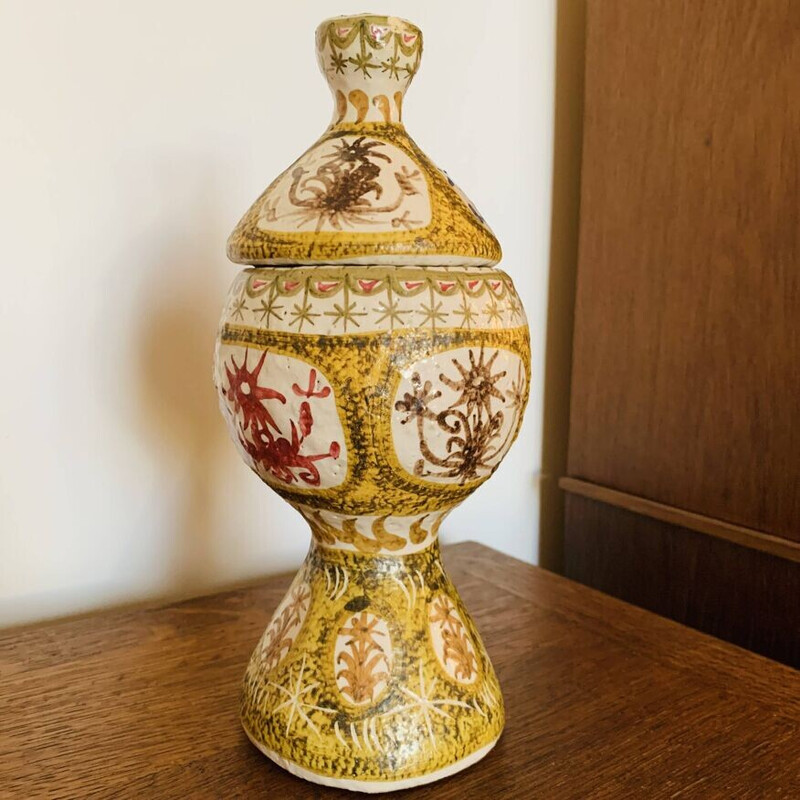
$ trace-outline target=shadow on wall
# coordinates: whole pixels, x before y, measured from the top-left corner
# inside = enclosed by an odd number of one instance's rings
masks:
[[[217,494],[220,490],[221,448],[230,446],[219,411],[212,376],[212,362],[216,328],[223,300],[212,277],[219,272],[220,260],[219,216],[213,206],[215,194],[214,180],[197,180],[198,173],[182,168],[180,179],[187,173],[195,176],[185,194],[172,200],[183,205],[184,213],[162,229],[175,233],[153,257],[149,272],[154,277],[145,285],[139,307],[149,310],[141,322],[138,343],[139,360],[140,410],[147,440],[162,472],[168,474],[182,496],[171,531],[172,553],[160,567],[170,595],[181,597],[219,583],[217,560],[219,549],[215,528]],[[169,186],[180,185],[173,176]]]
[[[583,125],[586,0],[559,0],[557,7],[555,85],[555,114],[551,234],[544,378],[544,406],[540,520],[539,565],[560,573],[563,569],[564,525],[564,497],[557,484],[560,477],[566,475],[569,426],[569,408],[574,310],[579,233],[580,179]]]

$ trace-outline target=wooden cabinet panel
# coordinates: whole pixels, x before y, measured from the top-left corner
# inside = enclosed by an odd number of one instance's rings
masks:
[[[565,539],[565,571],[570,577],[764,654],[800,666],[800,192],[800,3],[788,0],[588,0],[586,82],[579,249],[567,477],[560,484],[568,491]]]
[[[637,514],[580,496],[567,495],[566,571],[571,578],[744,647],[800,668],[800,564]]]
[[[586,96],[580,243],[568,475],[723,520],[800,541],[800,44],[800,3],[783,0],[590,0],[588,12]]]

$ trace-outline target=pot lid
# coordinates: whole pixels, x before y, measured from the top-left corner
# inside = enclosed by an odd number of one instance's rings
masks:
[[[416,26],[395,16],[359,15],[325,20],[316,31],[317,59],[334,95],[334,117],[329,129],[299,159],[273,181],[246,213],[227,241],[230,260],[251,265],[350,264],[492,265],[502,258],[499,243],[476,207],[442,170],[433,164],[408,135],[402,121],[403,96],[419,67],[422,50],[422,33]]]

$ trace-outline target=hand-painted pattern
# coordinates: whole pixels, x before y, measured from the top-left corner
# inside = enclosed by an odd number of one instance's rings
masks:
[[[338,549],[345,549],[366,554],[371,554],[391,552],[400,555],[420,550],[436,539],[440,525],[450,509],[410,516],[395,516],[389,515],[356,517],[317,509],[308,506],[296,505],[310,526],[315,540],[320,546]]]
[[[438,716],[448,721],[452,721],[452,714],[445,710],[453,707],[470,708],[466,702],[447,696],[435,695],[438,678],[433,678],[430,682],[426,680],[422,663],[420,663],[418,673],[418,682],[416,688],[412,689],[408,686],[402,686],[401,690],[408,700],[404,705],[391,709],[385,713],[384,717],[411,712],[419,715],[432,745],[436,745],[436,740],[434,720]]]
[[[495,384],[504,397],[504,427],[500,443],[509,446],[516,433],[527,396],[528,344],[526,328],[490,330],[445,330],[432,336],[425,330],[403,329],[386,334],[378,333],[320,336],[225,325],[221,333],[216,372],[220,389],[228,387],[224,366],[232,354],[239,365],[250,348],[249,366],[265,349],[268,353],[258,384],[275,389],[286,397],[285,407],[276,400],[265,401],[284,433],[290,430],[289,421],[298,418],[302,399],[292,391],[292,384],[306,386],[311,368],[317,370],[317,392],[330,385],[331,395],[311,401],[314,425],[302,453],[316,454],[328,452],[331,442],[341,443],[339,458],[315,461],[320,473],[320,485],[314,488],[300,482],[286,483],[257,468],[245,449],[240,447],[247,463],[290,503],[303,509],[310,523],[318,511],[323,524],[315,535],[322,544],[369,553],[403,553],[418,549],[434,538],[432,533],[438,515],[453,508],[475,490],[492,472],[482,470],[477,478],[463,482],[458,479],[414,475],[414,465],[422,457],[415,423],[402,424],[407,415],[394,407],[412,389],[411,378],[415,372],[443,393],[430,408],[437,413],[456,401],[460,395],[438,379],[441,373],[457,379],[452,357],[468,365],[470,349],[477,355],[482,347],[486,357],[500,350],[493,367],[508,374]],[[428,448],[440,455],[444,450],[446,433],[425,420]],[[226,400],[223,405],[237,443],[238,425]],[[412,532],[410,523],[421,522]]]
[[[357,18],[345,18],[323,23],[317,30],[316,42],[318,63],[337,100],[336,123],[349,119],[361,122],[375,120],[387,122],[400,122],[402,115],[402,101],[404,93],[418,69],[422,51],[422,37],[419,29],[403,20],[391,17],[364,16]]]
[[[273,181],[245,214],[228,240],[228,255],[232,260],[249,265],[318,265],[323,263],[372,265],[476,266],[497,264],[502,255],[496,237],[461,190],[421,152],[401,126],[380,123],[338,125],[330,129],[286,171]],[[364,108],[368,97],[360,90],[351,90],[348,97]],[[376,209],[394,205],[400,199],[398,208],[375,213]],[[356,142],[359,158],[348,162]],[[364,153],[363,142],[380,142]],[[326,159],[340,160],[334,169]],[[311,223],[323,220],[319,230]],[[392,160],[377,159],[377,152]],[[289,194],[294,184],[295,203]],[[341,139],[347,144],[340,154]],[[348,217],[342,210],[353,207]],[[337,228],[329,222],[332,218],[341,228]]]
[[[508,276],[500,270],[451,268],[404,268],[350,267],[333,269],[318,267],[305,269],[294,268],[289,276],[284,268],[262,268],[243,271],[232,288],[229,297],[228,315],[233,323],[250,325],[268,330],[286,330],[309,333],[340,333],[421,329],[433,331],[447,329],[469,330],[494,329],[525,325],[525,317],[521,303]]]
[[[386,623],[378,617],[363,610],[349,617],[337,636],[335,651],[336,679],[340,692],[355,705],[361,705],[375,701],[387,684],[391,669],[391,641]]]
[[[407,556],[366,556],[356,553],[313,546],[301,573],[302,583],[310,588],[312,599],[303,626],[277,665],[270,667],[256,650],[248,666],[242,702],[242,720],[253,741],[293,763],[333,777],[362,780],[395,780],[446,767],[495,742],[505,721],[502,698],[486,652],[441,565],[437,543]],[[448,639],[446,661],[436,639],[439,628],[454,631]]]
[[[401,386],[394,407],[398,414],[393,421],[394,441],[403,466],[419,478],[464,483],[488,476],[494,470],[512,442],[520,421],[520,406],[525,401],[520,389],[521,379],[516,383],[509,377],[509,367],[513,367],[518,376],[522,367],[517,356],[499,349],[488,351],[481,347],[457,351],[450,359],[451,368],[436,373],[437,361],[428,361],[420,365]],[[409,444],[408,428],[416,432],[416,449]]]
[[[318,462],[325,460],[338,461],[342,453],[341,437],[327,442],[325,450],[315,452],[314,429],[315,424],[313,404],[323,403],[320,410],[338,424],[332,404],[331,389],[315,369],[282,357],[271,356],[278,364],[267,370],[266,382],[272,377],[283,382],[279,389],[274,381],[271,386],[265,385],[262,370],[269,365],[267,350],[255,355],[253,368],[248,366],[251,357],[248,349],[244,349],[240,362],[234,350],[222,364],[226,381],[220,381],[221,401],[233,435],[256,472],[266,479],[276,479],[284,484],[317,487],[323,483]],[[304,376],[301,383],[288,381],[284,364],[300,368]]]
[[[400,83],[407,84],[417,71],[422,50],[422,36],[418,28],[402,20],[377,16],[373,18],[365,18],[334,20],[321,24],[317,30],[316,42],[320,66],[326,74],[341,75],[349,71],[367,78],[372,77],[373,71]]]
[[[400,228],[407,230],[422,227],[430,221],[431,209],[426,181],[417,165],[399,149],[385,142],[362,135],[329,140],[312,149],[301,158],[297,165],[278,179],[264,195],[258,227],[264,231],[312,230],[316,232],[363,228],[375,231],[389,231]]]
[[[478,666],[474,647],[458,612],[450,598],[443,594],[435,597],[429,607],[430,631],[434,649],[440,662],[449,676],[465,683],[473,683],[478,676]]]
[[[269,758],[309,780],[367,791],[398,789],[450,775],[483,757],[499,738],[504,720],[502,697],[486,651],[439,559],[438,530],[443,518],[492,474],[516,435],[529,392],[530,346],[524,311],[509,277],[492,267],[501,259],[499,243],[473,204],[419,148],[401,125],[404,92],[419,66],[423,42],[418,28],[398,18],[365,15],[328,20],[317,31],[317,52],[336,104],[329,129],[255,201],[227,240],[230,259],[248,265],[231,288],[218,336],[215,376],[224,415],[245,462],[308,521],[314,538],[304,569],[275,614],[247,669],[240,716],[250,738]]]
[[[281,661],[291,647],[308,611],[311,596],[308,584],[303,581],[296,580],[274,614],[272,619],[264,634],[257,650],[257,656],[265,671],[270,671]]]
[[[273,708],[276,715],[283,711],[286,715],[286,723],[285,734],[289,734],[294,725],[299,726],[303,724],[319,738],[320,730],[312,718],[313,712],[320,712],[324,714],[335,714],[335,710],[316,704],[313,699],[320,683],[312,679],[306,682],[306,678],[313,676],[306,668],[306,657],[304,656],[297,675],[288,688],[282,684],[270,682],[269,686],[285,698]]]

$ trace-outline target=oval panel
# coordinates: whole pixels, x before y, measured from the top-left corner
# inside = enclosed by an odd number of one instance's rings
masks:
[[[366,136],[344,135],[330,138],[313,147],[275,181],[258,201],[258,229],[269,232],[301,233],[338,232],[359,232],[374,233],[404,231],[425,227],[431,221],[431,205],[426,177],[416,163],[402,150],[386,141]]]
[[[404,372],[393,402],[392,432],[395,451],[400,464],[408,473],[429,482],[461,484],[487,478],[499,464],[516,436],[527,399],[528,378],[521,358],[508,350],[479,346],[454,349],[417,363]]]
[[[310,607],[311,591],[310,585],[298,576],[276,610],[258,645],[258,654],[262,665],[268,671],[278,665],[285,657],[295,640],[301,628]]]
[[[224,344],[219,346],[217,354],[216,377],[221,408],[231,435],[245,461],[267,482],[304,489],[329,488],[342,483],[346,476],[347,458],[344,434],[331,385],[321,372],[306,362],[287,356],[241,346]]]
[[[337,686],[344,698],[353,705],[364,705],[375,702],[386,688],[392,670],[392,654],[390,634],[385,620],[363,609],[349,616],[339,630],[336,638],[334,652],[334,668]]]
[[[429,607],[429,628],[433,648],[442,667],[452,679],[465,684],[474,683],[478,675],[478,667],[475,647],[459,613],[451,599],[447,595],[439,594],[432,601]]]

